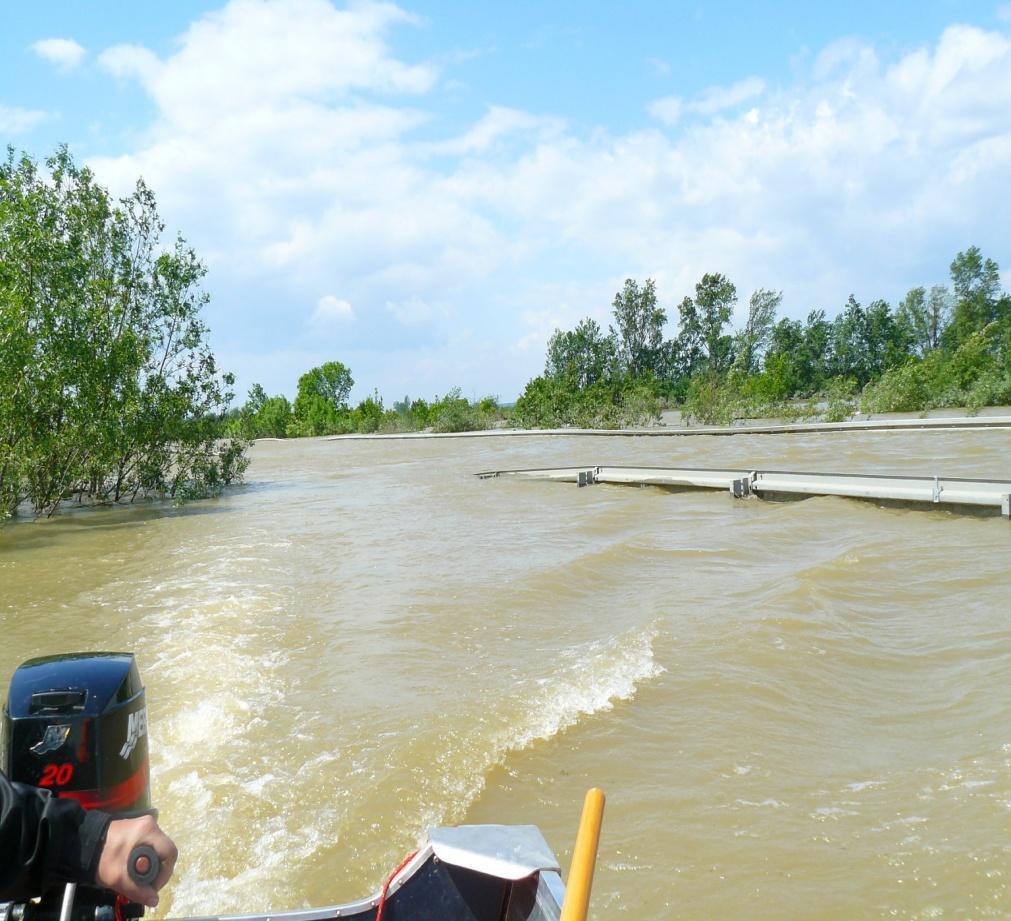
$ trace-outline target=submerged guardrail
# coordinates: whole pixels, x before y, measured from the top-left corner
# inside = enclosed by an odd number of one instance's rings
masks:
[[[765,499],[834,496],[944,507],[953,511],[969,509],[986,514],[999,514],[1011,521],[1011,480],[975,479],[939,476],[819,473],[728,468],[676,468],[609,466],[582,466],[575,467],[488,471],[477,473],[478,478],[507,477],[572,482],[578,485],[609,484],[724,490],[741,499],[754,495]]]

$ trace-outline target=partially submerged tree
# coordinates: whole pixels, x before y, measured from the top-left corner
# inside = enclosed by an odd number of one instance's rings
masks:
[[[51,514],[66,500],[105,502],[146,495],[182,498],[211,494],[241,475],[245,462],[242,441],[220,442],[220,419],[231,398],[232,376],[218,372],[200,313],[208,300],[200,285],[206,269],[181,237],[165,249],[153,194],[140,181],[131,195],[117,202],[61,147],[42,171],[28,156],[16,157],[12,148],[0,166],[0,517],[12,515],[26,499],[37,514]]]

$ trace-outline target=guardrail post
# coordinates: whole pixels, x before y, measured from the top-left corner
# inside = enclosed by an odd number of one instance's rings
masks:
[[[1001,507],[1003,516],[1007,519],[1011,520],[1011,494],[1002,497],[1002,503]]]

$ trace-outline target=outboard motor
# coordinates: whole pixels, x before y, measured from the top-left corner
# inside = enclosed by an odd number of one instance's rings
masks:
[[[125,818],[151,812],[146,696],[133,654],[96,652],[36,658],[25,662],[13,674],[3,714],[0,765],[11,780],[49,789],[56,796],[76,799],[84,808],[99,809]],[[117,904],[114,892],[84,888],[75,895],[72,921],[104,921],[141,916],[142,906]],[[0,921],[43,921],[60,916],[62,889],[46,895],[39,905],[0,905]]]

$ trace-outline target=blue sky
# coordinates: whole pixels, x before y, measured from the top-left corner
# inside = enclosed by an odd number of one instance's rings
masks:
[[[8,6],[0,39],[0,139],[41,158],[63,141],[115,191],[124,193],[141,174],[155,190],[170,230],[183,232],[209,264],[210,322],[219,362],[237,373],[242,391],[255,381],[291,396],[299,373],[323,360],[340,359],[353,368],[358,398],[376,387],[386,398],[443,393],[450,387],[512,399],[541,367],[547,335],[589,314],[606,323],[611,299],[625,277],[654,277],[669,316],[704,271],[725,271],[738,286],[742,310],[755,286],[783,289],[785,315],[838,311],[848,297],[897,299],[912,285],[942,282],[953,254],[975,242],[1006,269],[1011,267],[1011,217],[1002,206],[1011,180],[1011,4],[960,2],[814,4],[680,3],[339,4],[321,0],[243,0],[149,4],[90,1]]]

